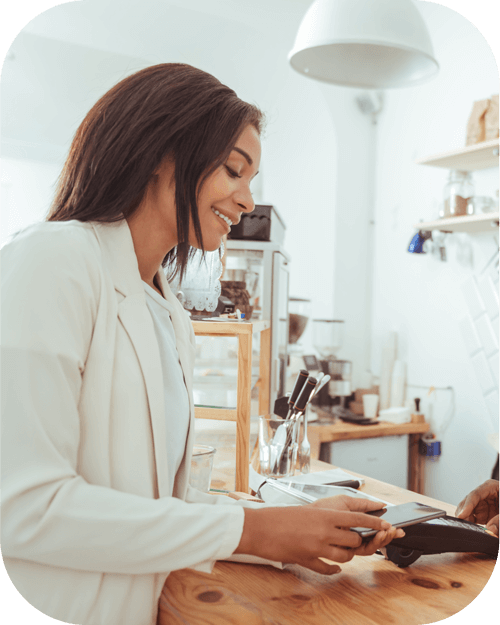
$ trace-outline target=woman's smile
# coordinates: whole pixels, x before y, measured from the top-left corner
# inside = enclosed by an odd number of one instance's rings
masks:
[[[226,161],[207,178],[200,192],[198,200],[198,209],[204,249],[208,251],[214,251],[220,247],[223,235],[229,233],[232,225],[239,223],[242,214],[252,212],[255,206],[250,189],[251,182],[258,172],[261,156],[261,147],[259,133],[252,125],[248,125],[241,133]],[[192,222],[189,241],[192,246],[199,247]],[[214,228],[213,223],[214,218],[221,228]]]
[[[233,223],[229,218],[222,213],[216,209],[212,207],[211,209],[214,214],[220,219],[217,220],[223,220],[225,223],[227,227],[227,232],[229,232],[231,227]]]

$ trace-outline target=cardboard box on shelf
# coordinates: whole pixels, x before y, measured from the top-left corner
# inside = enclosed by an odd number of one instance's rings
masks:
[[[494,94],[488,99],[479,100],[474,102],[471,113],[468,120],[466,135],[466,146],[474,145],[481,142],[493,140],[499,137],[499,94]]]
[[[485,141],[493,140],[499,137],[499,95],[497,94],[491,96],[488,108],[485,114],[484,120],[485,124]]]
[[[485,116],[489,106],[490,100],[488,99],[474,101],[471,113],[468,120],[466,134],[466,146],[473,145],[485,141]]]

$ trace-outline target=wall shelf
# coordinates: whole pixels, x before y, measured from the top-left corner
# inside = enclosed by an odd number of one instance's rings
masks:
[[[456,170],[469,171],[479,170],[499,166],[499,139],[494,139],[455,150],[441,153],[417,160],[416,163],[419,164]]]
[[[465,232],[470,233],[489,232],[493,232],[495,228],[498,228],[499,222],[499,212],[495,213],[488,213],[477,215],[463,216],[439,219],[434,221],[426,222],[420,222],[413,225],[417,230],[426,231],[439,230],[443,232]]]

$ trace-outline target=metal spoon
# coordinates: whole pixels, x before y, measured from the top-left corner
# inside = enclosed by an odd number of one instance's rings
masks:
[[[309,473],[310,469],[310,458],[311,448],[307,436],[308,411],[306,405],[306,409],[304,413],[304,429],[303,438],[299,448],[299,467],[302,474]]]

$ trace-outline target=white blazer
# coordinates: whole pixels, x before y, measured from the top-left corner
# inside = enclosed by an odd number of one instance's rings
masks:
[[[83,625],[155,625],[159,595],[169,572],[190,566],[210,572],[215,560],[229,558],[240,541],[244,518],[243,505],[258,506],[198,492],[187,485],[194,434],[192,388],[195,347],[191,320],[169,288],[162,271],[158,275],[165,297],[175,307],[172,317],[180,360],[189,393],[191,414],[186,452],[175,480],[173,496],[168,492],[167,439],[160,355],[128,224],[125,220],[114,224],[83,223],[78,221],[39,223],[24,230],[2,249],[2,550],[7,573],[22,596],[43,613],[63,621]]]

